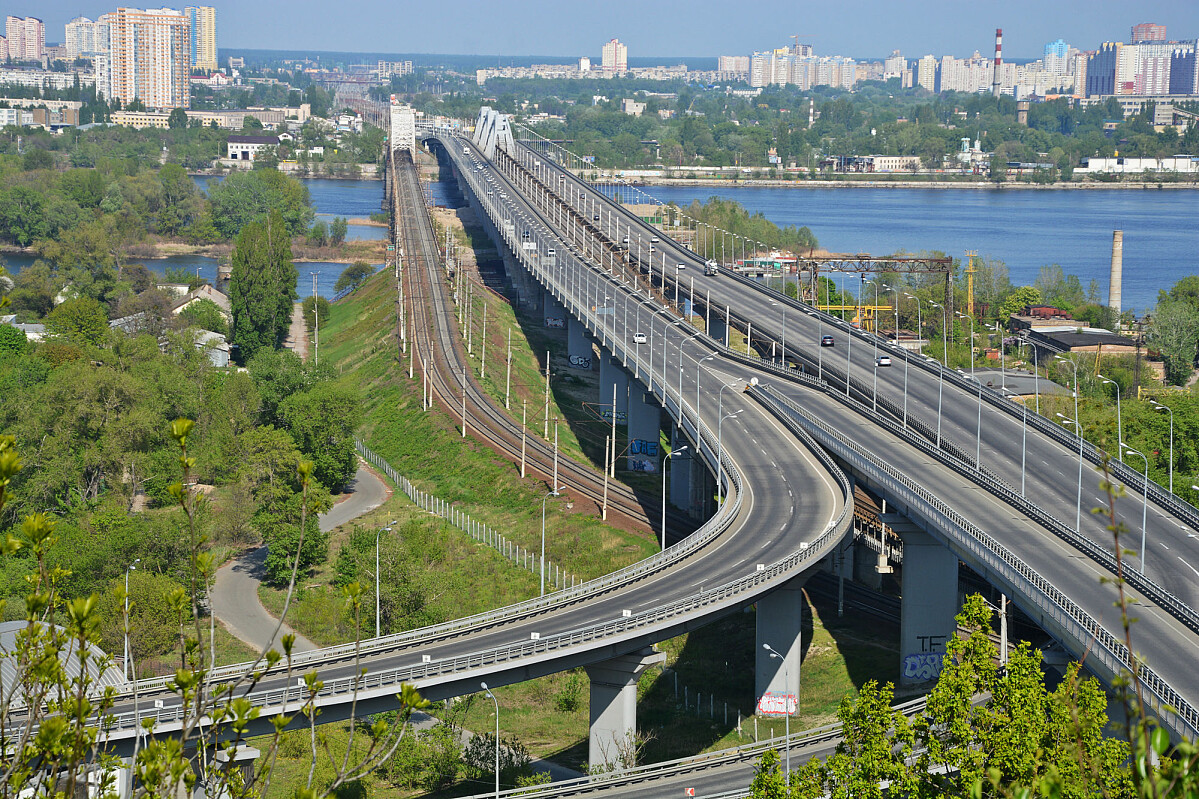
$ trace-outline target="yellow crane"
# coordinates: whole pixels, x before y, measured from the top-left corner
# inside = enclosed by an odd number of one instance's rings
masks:
[[[974,258],[978,255],[977,251],[968,250],[964,253],[968,258],[968,265],[965,271],[967,278],[967,307],[969,316],[973,316],[975,312],[974,303],[974,274],[978,271],[974,265]]]

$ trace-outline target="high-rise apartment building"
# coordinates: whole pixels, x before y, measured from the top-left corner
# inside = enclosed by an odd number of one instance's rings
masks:
[[[1199,94],[1199,57],[1196,52],[1196,42],[1190,42],[1188,48],[1180,48],[1172,53],[1169,80],[1169,95],[1188,95]]]
[[[1109,95],[1117,93],[1116,88],[1118,69],[1120,61],[1120,52],[1124,44],[1107,42],[1102,44],[1100,48],[1092,53],[1088,57],[1085,73],[1085,96]]]
[[[1130,43],[1135,44],[1146,42],[1167,42],[1166,26],[1152,23],[1141,23],[1131,27]]]
[[[66,23],[64,43],[68,56],[72,59],[83,57],[90,58],[97,52],[96,33],[96,23],[86,17],[78,17]]]
[[[22,18],[9,15],[6,19],[7,57],[12,60],[31,61],[40,61],[45,53],[45,28],[42,20],[31,17]]]
[[[8,56],[7,39],[5,36],[0,36],[0,62],[7,61]]]
[[[191,62],[191,28],[185,13],[167,8],[143,10],[119,7],[116,11],[102,15],[97,22],[97,54],[96,63],[97,85],[109,100],[120,100],[124,105],[138,99],[149,108],[168,109],[189,107],[189,78]]]
[[[936,85],[937,69],[938,63],[936,57],[930,54],[921,58],[917,63],[916,76],[915,81],[917,85],[934,93],[937,89]]]
[[[747,76],[750,71],[750,56],[719,56],[717,71],[724,73],[730,73]]]
[[[1043,61],[1045,71],[1052,74],[1060,75],[1069,74],[1072,65],[1070,57],[1071,46],[1060,38],[1056,41],[1045,44]]]
[[[218,70],[216,38],[216,13],[214,7],[188,7],[184,10],[190,26],[191,67],[202,70],[211,71]]]
[[[602,67],[605,72],[625,72],[628,68],[627,46],[614,38],[602,46]]]

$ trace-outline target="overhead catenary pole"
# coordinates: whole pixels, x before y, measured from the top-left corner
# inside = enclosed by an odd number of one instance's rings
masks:
[[[550,379],[550,352],[546,350],[545,384],[544,393],[544,423],[543,438],[548,440],[549,424],[549,401]]]
[[[509,327],[508,334],[506,365],[505,409],[510,409],[511,370],[512,358],[511,340],[512,336],[512,331]]]

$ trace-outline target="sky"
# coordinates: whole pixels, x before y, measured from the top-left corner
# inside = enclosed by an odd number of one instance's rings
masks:
[[[789,44],[794,33],[821,55],[844,55],[860,59],[880,59],[896,48],[911,59],[926,54],[968,56],[975,50],[988,57],[993,53],[994,29],[1004,28],[1005,56],[1015,59],[1040,58],[1045,43],[1060,38],[1081,49],[1091,49],[1104,41],[1127,41],[1131,24],[1148,21],[1167,25],[1171,40],[1199,38],[1199,0],[1056,0],[996,0],[981,3],[970,0],[925,0],[921,4],[888,0],[753,0],[744,4],[722,0],[605,0],[596,3],[573,0],[452,0],[445,2],[406,0],[202,0],[217,7],[219,48],[236,48],[401,53],[580,56],[599,57],[602,44],[615,36],[628,46],[630,57],[660,56],[666,61],[691,56],[742,55]],[[47,22],[47,41],[61,42],[66,21],[79,15],[94,18],[119,4],[103,0],[0,0],[0,14],[33,15]]]

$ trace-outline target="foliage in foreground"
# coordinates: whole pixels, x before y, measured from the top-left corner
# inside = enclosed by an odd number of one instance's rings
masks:
[[[265,651],[246,674],[226,684],[212,681],[213,640],[200,611],[216,567],[196,523],[205,497],[188,487],[194,462],[187,445],[194,422],[179,418],[170,424],[170,435],[177,444],[180,479],[169,486],[169,493],[183,514],[178,535],[188,542],[190,557],[186,584],[171,591],[170,602],[177,618],[179,667],[164,687],[176,697],[183,714],[179,731],[158,732],[153,721],[142,723],[142,734],[133,735],[130,773],[133,796],[172,796],[192,789],[203,778],[207,795],[255,797],[267,794],[280,741],[288,727],[307,729],[312,768],[296,797],[329,796],[387,760],[402,743],[411,711],[428,706],[409,685],[397,697],[400,713],[369,725],[368,744],[354,748],[352,736],[344,756],[333,756],[333,774],[321,786],[314,782],[316,763],[331,753],[318,751],[315,700],[324,685],[314,671],[298,677],[303,691],[289,710],[264,719],[248,695],[258,687],[269,669],[287,685],[297,684],[290,664],[294,635],[282,636],[282,651]],[[118,778],[124,765],[113,742],[100,735],[102,731],[116,732],[117,714],[136,708],[141,685],[128,683],[120,688],[99,682],[113,673],[113,661],[94,647],[99,638],[99,595],[68,597],[61,589],[70,572],[48,566],[47,555],[57,543],[53,516],[33,512],[4,537],[0,553],[6,559],[27,549],[38,564],[25,597],[24,622],[11,647],[1,653],[14,674],[0,686],[0,743],[11,756],[0,767],[0,795],[30,797],[73,796],[82,790],[101,797],[125,795]],[[220,767],[216,754],[233,755],[257,722],[272,730],[262,768],[247,782],[238,771]],[[23,467],[12,437],[0,437],[0,511],[8,498],[9,486]],[[290,597],[309,514],[309,491],[313,469],[311,463],[300,462],[294,471],[301,487],[300,536],[291,572]],[[361,589],[354,582],[344,592],[360,623]],[[124,614],[124,634],[129,635],[130,615]],[[125,603],[123,588],[114,601]]]
[[[945,667],[922,712],[910,719],[893,708],[893,686],[868,683],[857,698],[843,700],[839,713],[844,738],[825,762],[812,759],[788,780],[780,770],[778,753],[770,751],[759,761],[751,788],[752,796],[785,799],[872,797],[900,794],[916,797],[1046,797],[1057,798],[1106,797],[1181,798],[1199,796],[1199,748],[1186,740],[1172,747],[1168,732],[1148,714],[1138,673],[1141,662],[1132,645],[1132,623],[1123,575],[1125,550],[1120,542],[1128,528],[1115,516],[1115,501],[1124,491],[1110,480],[1107,461],[1102,462],[1103,485],[1109,504],[1092,512],[1106,516],[1115,543],[1116,571],[1110,582],[1117,587],[1124,643],[1131,656],[1128,670],[1114,681],[1127,720],[1124,739],[1103,737],[1108,723],[1105,694],[1095,678],[1082,679],[1080,664],[1071,664],[1060,684],[1050,692],[1044,685],[1040,653],[1022,642],[1002,667],[990,636],[990,609],[979,595],[969,597],[956,621],[968,633],[947,643]]]

